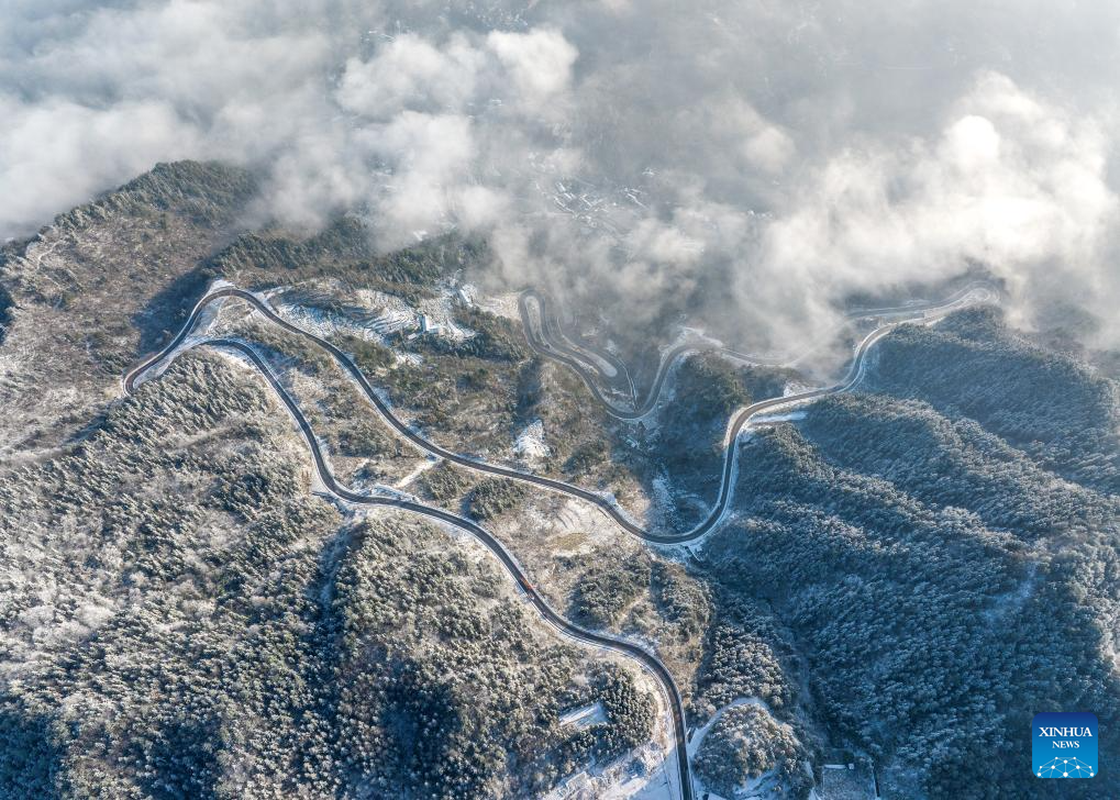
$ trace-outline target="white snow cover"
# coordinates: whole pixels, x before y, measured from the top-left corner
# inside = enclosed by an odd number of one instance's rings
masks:
[[[807,415],[807,411],[792,411],[784,414],[762,415],[756,417],[751,420],[753,424],[799,421],[805,419]]]
[[[594,724],[606,722],[606,714],[601,702],[597,702],[572,709],[560,715],[559,721],[561,725],[572,725],[578,728],[585,728]]]
[[[515,453],[527,462],[536,463],[547,457],[552,453],[545,441],[544,426],[541,420],[537,419],[524,428],[518,436],[513,447]]]
[[[415,307],[402,298],[375,290],[359,289],[353,297],[355,305],[370,312],[368,316],[333,313],[317,308],[280,302],[275,305],[279,314],[300,327],[324,337],[337,333],[347,333],[369,341],[385,342],[385,337],[395,333],[423,331],[422,318],[426,323],[426,334],[458,342],[474,337],[475,332],[455,323],[453,315],[455,303],[460,302],[458,290],[451,282],[440,284],[438,297],[424,299]]]
[[[474,303],[480,308],[497,316],[520,321],[519,300],[519,292],[506,292],[506,293],[484,297],[473,296]]]

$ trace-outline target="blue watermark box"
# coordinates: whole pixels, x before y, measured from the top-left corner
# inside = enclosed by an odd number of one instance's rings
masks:
[[[1032,754],[1033,772],[1037,778],[1092,778],[1098,773],[1098,720],[1094,714],[1085,712],[1045,712],[1034,715],[1032,726]]]

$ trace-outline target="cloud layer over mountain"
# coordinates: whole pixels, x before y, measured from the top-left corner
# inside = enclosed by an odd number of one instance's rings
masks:
[[[668,0],[501,4],[376,3],[351,0],[121,0],[96,4],[74,0],[17,0],[7,4],[0,47],[0,232],[23,236],[68,208],[167,159],[220,157],[257,167],[268,177],[259,216],[312,227],[343,209],[364,214],[386,249],[453,227],[486,233],[501,258],[500,270],[510,283],[545,282],[625,300],[624,313],[640,322],[702,289],[708,314],[775,350],[823,334],[844,296],[952,276],[979,262],[1006,280],[1023,323],[1075,306],[1096,319],[1094,339],[1116,345],[1120,274],[1115,262],[1118,211],[1114,87],[1120,80],[1120,7],[1026,2],[672,2]]]

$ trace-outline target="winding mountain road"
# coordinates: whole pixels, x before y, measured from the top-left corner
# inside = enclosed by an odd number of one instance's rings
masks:
[[[530,287],[519,294],[518,307],[527,341],[533,350],[546,357],[568,364],[577,363],[582,370],[584,364],[594,370],[600,380],[627,394],[633,404],[637,405],[636,388],[625,363],[611,352],[588,341],[577,333],[565,331],[559,314],[549,314],[550,304],[545,296]],[[537,306],[540,330],[539,338],[529,309],[531,302]],[[564,356],[561,360],[555,356]],[[604,364],[611,370],[604,369]]]
[[[638,661],[658,682],[667,701],[672,723],[675,756],[681,800],[694,800],[687,745],[687,734],[682,697],[673,677],[661,661],[646,649],[630,641],[589,630],[570,622],[554,609],[532,584],[514,557],[491,533],[467,518],[400,497],[368,495],[356,493],[339,483],[329,467],[311,426],[302,411],[272,370],[250,345],[234,339],[216,338],[193,343],[179,352],[184,352],[192,347],[205,346],[234,350],[249,360],[266,380],[296,423],[310,451],[318,477],[331,495],[351,504],[390,507],[417,514],[464,530],[485,546],[499,561],[520,586],[543,619],[561,633],[582,643],[614,651]],[[131,395],[135,391],[137,379],[171,351],[166,349],[159,357],[148,359],[125,376],[126,391]],[[173,342],[172,350],[182,344],[190,328],[184,328]]]
[[[548,304],[544,296],[530,288],[519,295],[519,312],[528,343],[533,350],[542,356],[566,365],[574,371],[610,415],[623,421],[636,421],[650,414],[660,402],[664,383],[676,362],[686,355],[701,352],[716,352],[733,359],[756,366],[792,366],[810,355],[813,350],[794,356],[763,356],[743,353],[708,340],[696,339],[676,345],[663,355],[650,389],[642,403],[637,404],[635,388],[624,363],[606,350],[582,341],[576,346],[570,343],[571,336],[564,332],[558,318],[548,312]],[[855,310],[845,315],[845,322],[835,328],[834,333],[857,321],[883,317],[902,316],[898,323],[929,319],[930,315],[941,316],[969,305],[994,299],[997,295],[987,282],[977,281],[969,284],[943,301],[902,306]],[[620,408],[604,395],[588,369],[587,364],[607,384],[620,384],[618,378],[606,374],[595,360],[606,361],[618,375],[626,375],[628,392],[634,400],[634,408]],[[531,311],[532,303],[538,308],[539,332]],[[586,357],[581,351],[590,352],[595,358]]]
[[[211,303],[228,297],[244,300],[273,323],[324,348],[357,383],[384,421],[421,450],[473,470],[530,483],[593,503],[629,533],[656,544],[678,544],[700,537],[718,524],[729,504],[737,455],[736,440],[753,417],[851,389],[864,375],[867,353],[874,344],[909,319],[888,323],[873,330],[858,343],[846,380],[836,385],[754,403],[740,410],[730,421],[725,438],[725,453],[719,498],[704,521],[685,533],[660,533],[646,530],[629,519],[610,498],[567,483],[462,456],[430,442],[399,419],[377,393],[351,358],[329,341],[287,321],[259,296],[230,285],[212,290],[199,300],[182,328],[166,347],[142,361],[122,377],[126,393],[133,394],[139,380],[169,357],[192,347],[210,346],[234,350],[249,360],[267,381],[295,421],[311,453],[317,475],[332,497],[357,505],[393,507],[430,518],[466,531],[489,549],[521,587],[540,615],[559,632],[583,643],[611,650],[635,659],[659,682],[671,713],[681,800],[694,800],[686,743],[687,738],[682,698],[672,675],[658,658],[636,643],[582,628],[561,616],[538,592],[510,552],[491,533],[467,518],[402,497],[369,495],[354,492],[336,481],[311,427],[300,408],[259,354],[247,343],[227,338],[212,338],[184,344]],[[525,303],[535,295],[526,292],[520,300],[527,338],[537,351],[575,369],[597,398],[619,419],[639,419],[655,407],[666,375],[675,359],[698,349],[695,343],[679,345],[663,358],[651,392],[642,407],[629,411],[616,409],[603,397],[583,365],[586,360],[605,378],[611,378],[593,359],[581,358],[575,346],[551,344],[538,339]],[[944,316],[967,302],[972,292],[937,306],[916,310],[925,321]],[[608,354],[600,359],[629,381],[625,366]],[[536,296],[543,320],[546,314],[542,298]],[[564,335],[557,322],[553,335]],[[729,355],[744,358],[730,350]]]
[[[245,301],[270,321],[289,332],[307,339],[328,352],[339,365],[359,386],[367,399],[386,423],[422,451],[475,471],[532,484],[562,494],[579,498],[593,504],[626,531],[646,541],[661,545],[682,544],[701,537],[717,525],[729,506],[738,456],[737,438],[752,419],[760,414],[789,408],[830,395],[850,390],[863,377],[867,354],[873,345],[898,326],[915,320],[910,318],[884,324],[865,336],[857,346],[847,376],[840,384],[756,402],[743,408],[731,418],[724,439],[724,456],[719,494],[715,503],[703,520],[686,532],[650,531],[630,518],[613,498],[569,483],[455,453],[427,439],[396,416],[352,359],[331,342],[284,319],[267,301],[252,293],[232,286],[225,286],[210,291],[198,301],[179,333],[164,349],[140,363],[124,377],[125,390],[131,392],[137,379],[182,344],[211,303],[224,298],[234,298]],[[613,409],[578,362],[564,355],[549,354],[577,371],[599,401],[612,408],[612,414],[621,419],[637,419],[648,413],[649,409],[626,412]],[[973,295],[968,295],[920,310],[916,319],[932,321],[962,307]],[[655,403],[669,368],[662,367],[647,403]],[[695,349],[693,345],[682,345],[674,350],[673,360]]]

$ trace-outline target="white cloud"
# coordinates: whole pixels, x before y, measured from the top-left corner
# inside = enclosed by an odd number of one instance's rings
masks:
[[[959,103],[941,133],[931,139],[917,139],[893,151],[869,147],[846,151],[825,161],[766,229],[759,267],[768,276],[792,275],[813,291],[835,301],[854,289],[869,289],[958,272],[970,260],[986,264],[1005,280],[1022,301],[1030,301],[1038,288],[1046,298],[1077,291],[1084,283],[1078,276],[1106,268],[1102,260],[1112,249],[1120,200],[1108,184],[1106,170],[1107,142],[1095,121],[1034,100],[1003,75],[986,74]],[[1053,285],[1056,274],[1066,276],[1068,289]],[[1113,287],[1106,303],[1119,300]]]
[[[654,316],[658,302],[677,302],[693,287],[708,286],[711,309],[764,340],[787,341],[849,293],[954,275],[971,259],[986,262],[1013,285],[1025,319],[1044,301],[1075,301],[1108,323],[1120,292],[1116,256],[1115,87],[1120,67],[1099,57],[1120,45],[1120,7],[1103,4],[1071,11],[1037,0],[980,4],[955,0],[898,4],[836,0],[825,9],[812,4],[737,4],[719,0],[622,2],[444,4],[365,0],[137,0],[93,4],[75,0],[9,3],[0,44],[0,233],[29,233],[59,212],[166,159],[219,157],[254,166],[267,176],[264,211],[293,224],[316,225],[344,207],[366,211],[384,248],[454,226],[488,234],[502,259],[496,273],[511,283],[538,282],[643,304],[626,312]]]
[[[637,224],[626,238],[626,243],[633,256],[676,265],[693,264],[699,261],[703,253],[704,243],[702,239],[691,236],[676,226],[668,225],[649,218]]]
[[[466,182],[474,160],[475,150],[470,119],[457,115],[431,115],[405,110],[388,124],[367,132],[370,152],[393,165],[393,173],[386,185],[386,194],[379,205],[383,218],[375,219],[384,240],[403,242],[415,230],[434,232],[433,226],[451,222],[457,187]]]
[[[442,49],[414,34],[404,34],[393,40],[368,62],[353,58],[348,59],[342,81],[336,95],[340,105],[347,110],[373,119],[387,119],[405,110],[436,110],[447,112],[463,110],[475,94],[477,75],[484,66],[482,54],[461,35],[454,36]]]
[[[510,78],[517,91],[517,99],[527,112],[543,111],[547,104],[568,88],[570,84],[572,68],[579,53],[558,30],[537,29],[526,33],[490,32],[486,42],[507,69]]]
[[[15,98],[0,96],[0,154],[0,231],[28,230],[49,221],[53,215],[89,198],[125,177],[144,172],[159,160],[189,157],[201,149],[198,133],[182,123],[173,106],[158,102],[124,102],[107,111],[53,97],[28,105]]]

